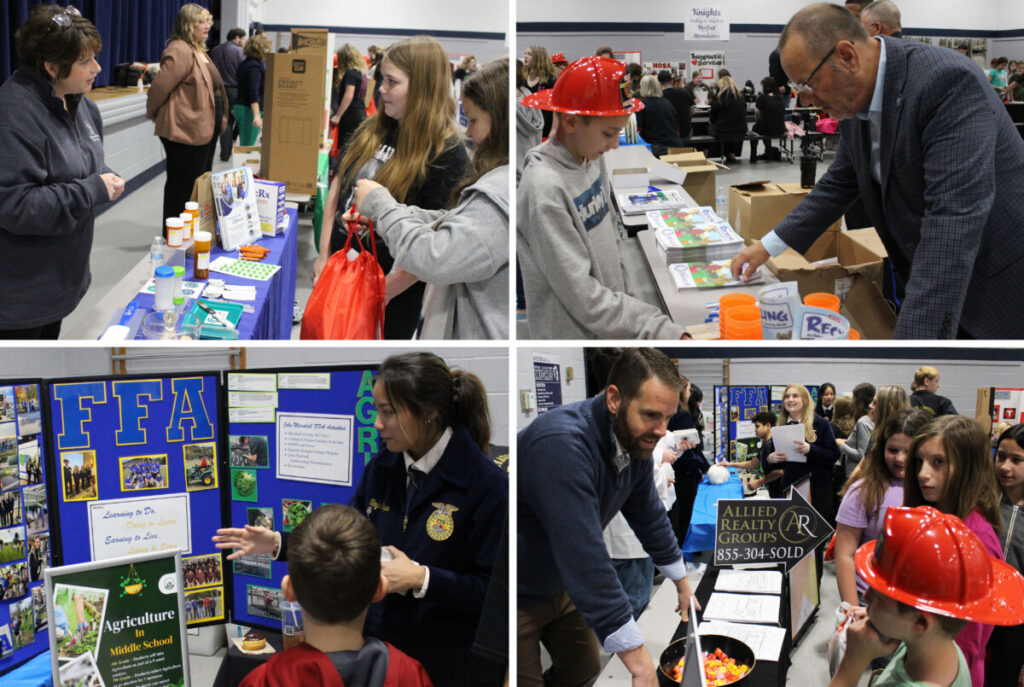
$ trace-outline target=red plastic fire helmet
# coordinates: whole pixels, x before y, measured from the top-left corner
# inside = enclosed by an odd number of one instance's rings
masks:
[[[895,600],[928,612],[987,624],[1014,625],[1024,623],[1024,576],[1007,563],[991,557],[978,537],[958,518],[927,506],[914,508],[890,507],[885,516],[884,527],[877,540],[863,544],[855,553],[855,566],[858,573],[873,589]]]
[[[637,99],[630,99],[623,105],[619,85],[626,68],[623,62],[605,57],[589,56],[574,61],[563,70],[552,89],[543,90],[525,97],[519,101],[525,106],[570,114],[594,116],[613,116],[634,113],[643,109],[643,102]]]
[[[568,61],[565,57],[564,52],[555,52],[551,57],[551,62],[556,65],[559,64],[568,64]]]

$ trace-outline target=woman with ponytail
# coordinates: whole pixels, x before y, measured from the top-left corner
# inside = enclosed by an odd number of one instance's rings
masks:
[[[479,621],[507,509],[508,478],[486,455],[491,436],[486,390],[474,374],[449,367],[439,356],[414,351],[389,357],[381,365],[372,390],[377,414],[375,425],[384,447],[365,469],[349,505],[363,512],[377,528],[392,560],[382,562],[382,572],[389,581],[387,597],[369,608],[365,633],[391,643],[423,664],[436,687],[470,683],[470,650]],[[243,529],[222,529],[214,539],[219,548],[238,548],[231,556],[278,551],[278,561],[287,555],[287,535],[249,526]]]

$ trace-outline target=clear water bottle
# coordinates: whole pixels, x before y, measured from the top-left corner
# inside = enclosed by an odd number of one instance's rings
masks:
[[[716,202],[716,206],[715,211],[718,216],[724,220],[728,220],[728,197],[726,187],[723,185],[717,187]]]
[[[151,266],[151,273],[155,275],[155,269],[163,264],[166,244],[165,239],[161,236],[155,236],[150,250]]]

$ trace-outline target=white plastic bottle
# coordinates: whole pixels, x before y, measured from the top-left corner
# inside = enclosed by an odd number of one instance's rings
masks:
[[[728,220],[728,196],[726,187],[723,185],[717,188],[715,213],[724,220]]]
[[[150,250],[151,266],[151,272],[154,276],[157,267],[163,265],[166,243],[162,236],[155,236]]]

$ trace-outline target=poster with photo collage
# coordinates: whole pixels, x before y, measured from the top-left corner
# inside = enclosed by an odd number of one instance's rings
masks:
[[[186,622],[190,627],[221,622],[226,618],[222,556],[210,540],[221,521],[220,434],[220,374],[195,372],[182,374],[48,380],[47,406],[52,454],[49,462],[59,520],[62,563],[68,565],[180,549],[184,580]]]
[[[227,373],[227,412],[228,416],[227,459],[230,469],[230,527],[259,526],[290,533],[315,509],[327,503],[349,503],[366,463],[379,451],[372,388],[375,365],[290,370],[231,372]],[[271,560],[270,554],[246,555],[225,564],[233,593],[230,603],[234,622],[280,630],[281,580],[287,572],[287,562]]]
[[[13,382],[1,381],[0,386],[0,674],[48,649],[47,622],[43,584],[43,570],[51,565],[50,522],[44,465],[46,461],[40,385],[39,381]]]

